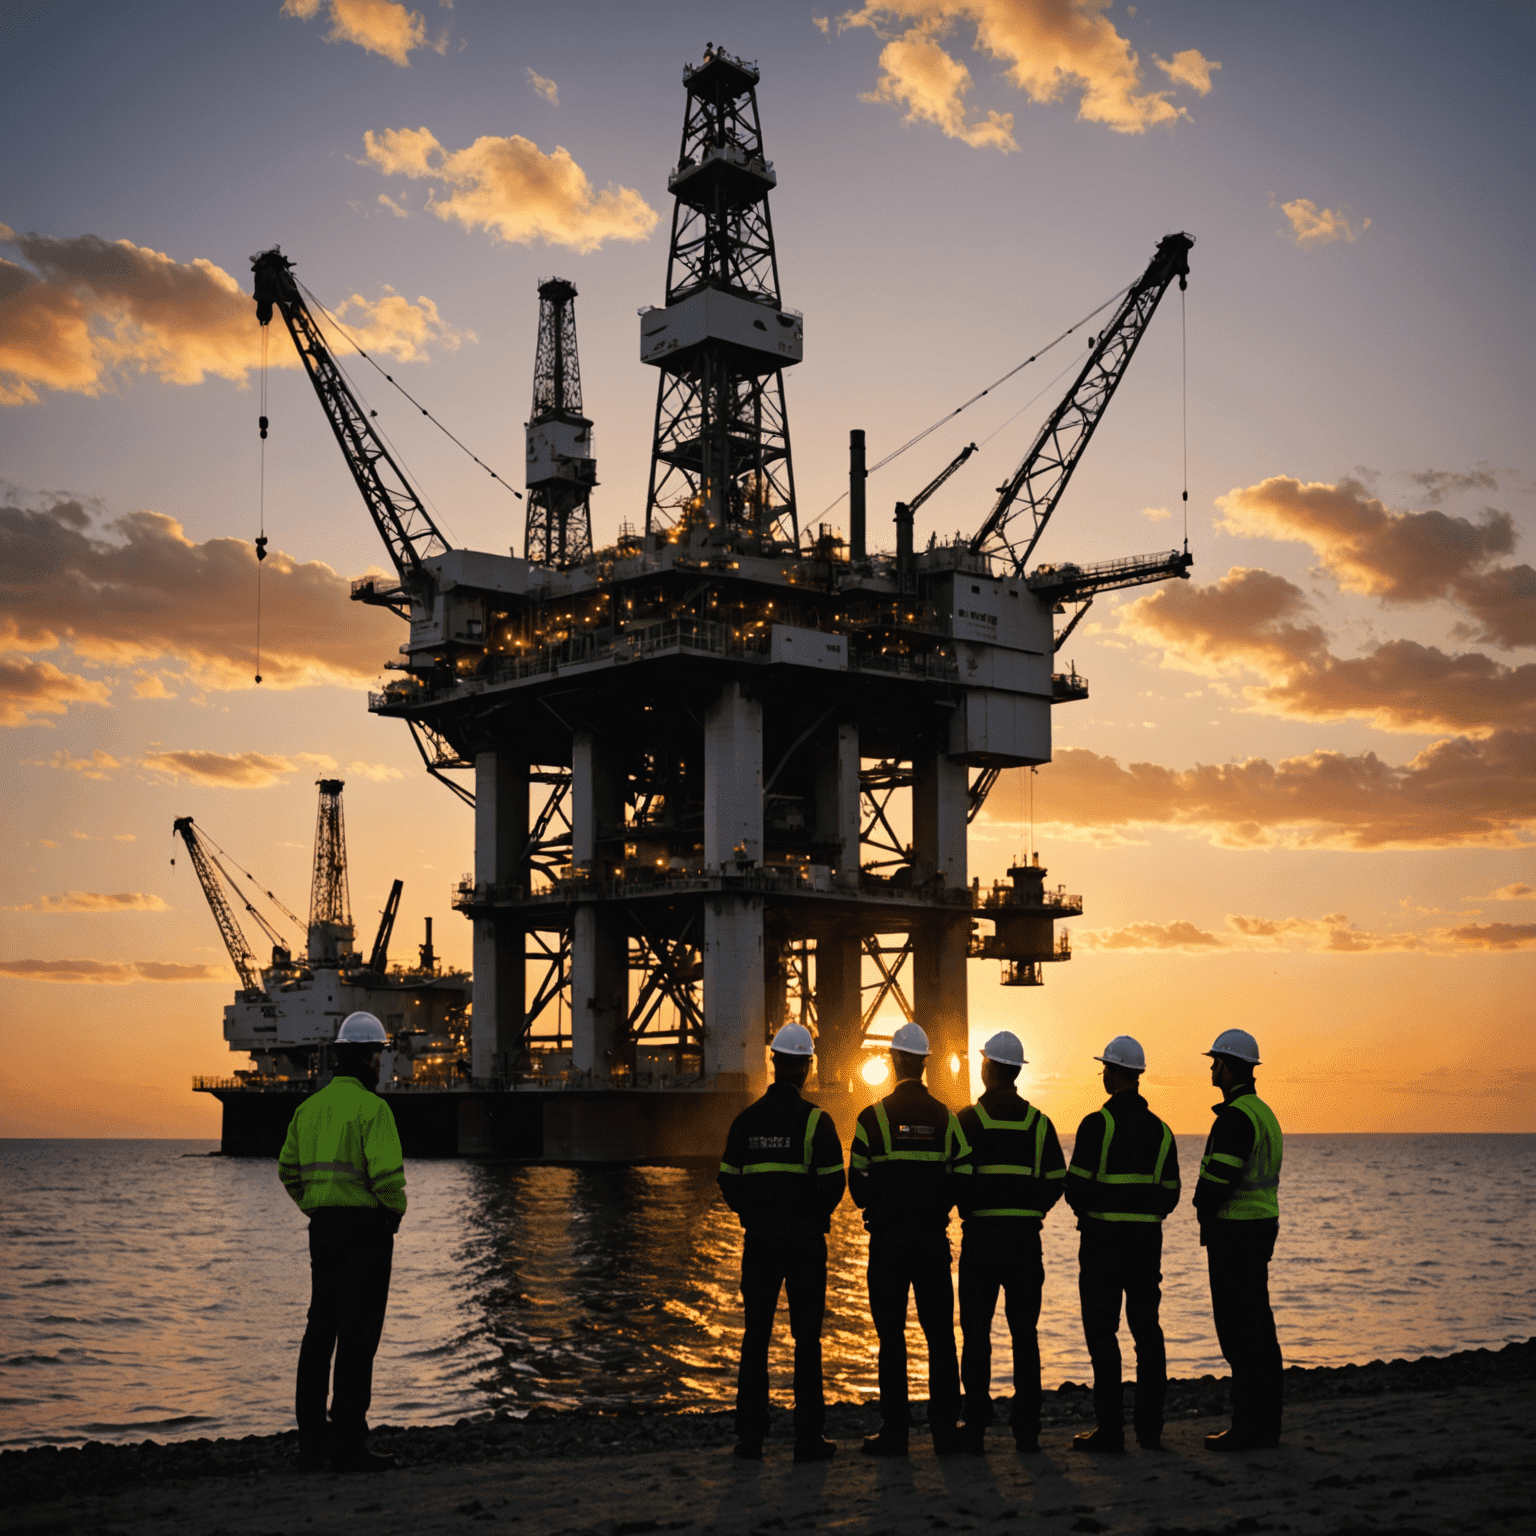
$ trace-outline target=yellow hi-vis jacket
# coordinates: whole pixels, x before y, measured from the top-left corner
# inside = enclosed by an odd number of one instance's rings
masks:
[[[302,1103],[292,1118],[279,1161],[279,1175],[289,1194],[306,1214],[325,1208],[381,1208],[394,1217],[395,1226],[407,1209],[402,1150],[391,1108],[353,1076],[336,1075],[329,1084]]]

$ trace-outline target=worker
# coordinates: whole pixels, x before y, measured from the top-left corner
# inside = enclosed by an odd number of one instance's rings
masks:
[[[1231,1370],[1231,1427],[1206,1437],[1207,1449],[1226,1450],[1274,1446],[1281,1433],[1283,1364],[1268,1289],[1268,1268],[1279,1231],[1278,1189],[1283,1155],[1282,1131],[1272,1110],[1257,1096],[1253,1072],[1261,1063],[1256,1038],[1242,1029],[1223,1030],[1209,1051],[1212,1084],[1223,1091],[1223,1103],[1213,1106],[1215,1121],[1209,1134],[1193,1199],[1206,1252],[1214,1318],[1220,1349]]]
[[[964,1443],[969,1452],[983,1455],[985,1432],[993,1417],[991,1397],[991,1328],[1000,1289],[1012,1344],[1014,1391],[1010,1425],[1018,1450],[1036,1452],[1040,1425],[1040,1362],[1037,1330],[1044,1277],[1041,1238],[1043,1218],[1062,1196],[1066,1167],[1055,1128],[1042,1112],[1019,1095],[1015,1085],[1025,1059],[1020,1038],[1006,1030],[993,1035],[982,1047],[980,1073],[984,1091],[978,1101],[957,1116],[972,1156],[960,1169],[957,1205],[964,1221],[958,1283],[962,1338],[961,1375],[964,1397]]]
[[[343,1022],[334,1041],[334,1072],[329,1083],[304,1101],[293,1116],[279,1160],[279,1175],[289,1194],[310,1219],[311,1302],[298,1360],[295,1402],[301,1462],[309,1470],[329,1465],[338,1472],[379,1472],[394,1466],[395,1457],[371,1453],[366,1446],[373,1362],[380,1339],[388,1299],[394,1238],[407,1207],[401,1145],[390,1106],[374,1093],[386,1034],[378,1018],[367,1012],[353,1012]]]
[[[808,1029],[792,1022],[778,1029],[771,1044],[774,1080],[762,1097],[739,1114],[731,1126],[718,1176],[722,1195],[744,1228],[741,1282],[744,1318],[735,1414],[736,1456],[758,1461],[769,1426],[769,1345],[781,1286],[787,1294],[791,1334],[794,1340],[794,1461],[829,1460],[838,1448],[823,1436],[825,1422],[821,1338],[825,1308],[827,1268],[826,1238],[832,1213],[846,1192],[842,1147],[832,1118],[801,1095],[813,1061],[814,1041]]]
[[[1085,1337],[1094,1373],[1093,1402],[1097,1427],[1074,1436],[1074,1450],[1119,1452],[1124,1450],[1124,1412],[1118,1335],[1122,1295],[1136,1353],[1135,1436],[1141,1447],[1160,1448],[1166,1390],[1166,1351],[1159,1318],[1163,1219],[1178,1205],[1180,1182],[1176,1145],[1170,1127],[1152,1112],[1139,1090],[1146,1063],[1142,1046],[1130,1036],[1118,1036],[1098,1055],[1108,1102],[1079,1124],[1066,1183],[1066,1199],[1078,1218],[1080,1304]]]
[[[954,1298],[947,1224],[956,1193],[957,1167],[968,1161],[971,1152],[956,1115],[926,1090],[922,1079],[930,1047],[925,1031],[913,1021],[894,1031],[889,1057],[896,1081],[893,1092],[858,1115],[850,1160],[849,1188],[869,1233],[867,1284],[871,1312],[878,1339],[879,1433],[866,1438],[861,1450],[871,1456],[907,1456],[910,1423],[905,1332],[909,1291],[914,1297],[929,1356],[929,1426],[936,1452],[946,1456],[964,1448],[959,1434],[960,1386],[954,1334]]]

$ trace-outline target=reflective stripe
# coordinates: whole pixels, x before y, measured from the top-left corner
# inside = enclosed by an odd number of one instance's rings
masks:
[[[807,1174],[810,1170],[802,1164],[770,1162],[745,1164],[741,1171],[743,1175],[770,1173],[784,1173],[800,1175]]]
[[[1064,1167],[1063,1168],[1046,1172],[1041,1176],[1049,1180],[1060,1179],[1065,1179],[1068,1170]]]
[[[1095,1220],[1111,1222],[1160,1222],[1164,1219],[1156,1214],[1144,1213],[1110,1212],[1087,1212],[1086,1215]]]
[[[1016,1208],[998,1208],[972,1211],[969,1215],[973,1218],[985,1217],[1032,1218],[1043,1220],[1044,1213],[1038,1210],[1032,1210]]]
[[[987,1129],[996,1129],[1026,1131],[1039,1115],[1038,1109],[1031,1105],[1024,1119],[1020,1121],[991,1118],[982,1103],[978,1101],[973,1107],[982,1126]]]
[[[1241,1174],[1235,1185],[1235,1194],[1216,1213],[1218,1219],[1231,1220],[1273,1219],[1278,1217],[1278,1187],[1283,1155],[1283,1137],[1278,1123],[1269,1107],[1251,1092],[1233,1100],[1230,1107],[1238,1110],[1248,1118],[1254,1129],[1254,1146],[1249,1158],[1241,1165]]]
[[[1102,1144],[1097,1178],[1099,1182],[1110,1184],[1162,1184],[1162,1171],[1171,1145],[1172,1135],[1170,1128],[1164,1122],[1162,1139],[1154,1170],[1149,1174],[1110,1174],[1106,1172],[1108,1151],[1115,1129],[1114,1119],[1106,1108],[1100,1111],[1106,1123],[1106,1131]]]
[[[749,1163],[738,1168],[722,1162],[721,1169],[722,1173],[745,1175],[775,1173],[810,1175],[813,1171],[812,1161],[815,1133],[823,1111],[818,1107],[812,1106],[807,1121],[803,1144],[803,1162],[798,1164],[768,1161]],[[814,1169],[817,1175],[843,1172],[843,1164],[837,1164]]]
[[[820,1167],[815,1170],[817,1175],[828,1175],[841,1173],[845,1172],[843,1163],[839,1163]]]
[[[1004,1175],[1038,1176],[1036,1170],[1027,1165],[999,1164],[989,1164],[973,1168],[977,1175],[995,1174]]]
[[[734,1175],[739,1175],[743,1172],[741,1168],[722,1161],[720,1168],[721,1174]]]

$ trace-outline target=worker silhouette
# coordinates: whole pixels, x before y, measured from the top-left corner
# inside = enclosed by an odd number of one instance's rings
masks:
[[[905,1332],[909,1291],[914,1297],[929,1356],[929,1425],[936,1453],[948,1455],[963,1448],[959,1437],[960,1382],[954,1335],[954,1299],[947,1222],[956,1194],[957,1170],[971,1154],[957,1117],[925,1089],[922,1078],[930,1048],[925,1031],[913,1022],[895,1031],[889,1054],[897,1084],[890,1094],[858,1115],[850,1161],[849,1188],[870,1235],[867,1278],[870,1308],[878,1339],[880,1431],[864,1440],[863,1453],[876,1456],[908,1455],[910,1416]]]
[[[1176,1146],[1170,1127],[1151,1111],[1139,1090],[1146,1059],[1139,1043],[1127,1035],[1112,1040],[1099,1057],[1108,1102],[1079,1125],[1066,1181],[1066,1199],[1078,1218],[1080,1304],[1085,1337],[1093,1367],[1096,1428],[1074,1436],[1074,1450],[1124,1451],[1124,1415],[1118,1335],[1122,1295],[1137,1361],[1134,1426],[1138,1443],[1150,1449],[1160,1446],[1166,1390],[1166,1351],[1160,1321],[1162,1222],[1178,1202],[1180,1187]]]
[[[786,1291],[794,1350],[794,1459],[798,1462],[828,1460],[837,1446],[826,1439],[821,1340],[825,1308],[827,1256],[826,1239],[832,1213],[846,1192],[842,1147],[831,1118],[800,1095],[814,1057],[811,1032],[799,1024],[786,1024],[776,1032],[771,1047],[775,1079],[761,1098],[735,1117],[718,1174],[722,1195],[745,1229],[741,1284],[745,1318],[738,1375],[735,1455],[750,1460],[760,1459],[769,1424],[769,1345],[781,1287]]]
[[[407,1207],[402,1149],[390,1107],[374,1093],[386,1033],[375,1015],[356,1011],[345,1019],[336,1036],[334,1074],[329,1084],[303,1102],[292,1118],[279,1162],[279,1175],[289,1194],[310,1219],[311,1302],[298,1360],[295,1400],[301,1462],[305,1469],[374,1472],[394,1467],[395,1457],[371,1453],[366,1446],[373,1366],[387,1306],[394,1238]]]
[[[992,1035],[982,1048],[981,1075],[984,1091],[976,1103],[959,1112],[959,1125],[972,1150],[969,1162],[958,1167],[958,1207],[964,1223],[959,1269],[959,1308],[963,1341],[961,1375],[964,1391],[964,1448],[982,1455],[986,1429],[994,1417],[991,1396],[991,1329],[1000,1289],[1011,1339],[1014,1388],[1010,1427],[1018,1450],[1037,1451],[1040,1426],[1040,1359],[1037,1333],[1044,1277],[1041,1237],[1043,1218],[1062,1196],[1067,1168],[1054,1126],[1042,1112],[1019,1095],[1015,1083],[1025,1062],[1021,1041],[1009,1030]]]
[[[1256,1039],[1245,1030],[1231,1029],[1220,1033],[1210,1050],[1212,1084],[1223,1091],[1202,1161],[1193,1199],[1207,1258],[1215,1326],[1221,1351],[1231,1369],[1231,1427],[1205,1438],[1208,1450],[1233,1450],[1276,1445],[1281,1433],[1283,1362],[1268,1292],[1268,1268],[1278,1234],[1278,1190],[1283,1154],[1283,1133],[1273,1112],[1257,1095],[1253,1075],[1260,1061]]]

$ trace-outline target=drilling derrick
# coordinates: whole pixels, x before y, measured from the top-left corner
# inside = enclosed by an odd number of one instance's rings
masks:
[[[803,358],[803,320],[799,313],[782,308],[768,196],[777,183],[773,163],[765,158],[756,97],[757,68],[710,45],[700,66],[684,68],[686,102],[679,159],[667,182],[675,201],[665,306],[641,309],[641,360],[660,369],[646,525],[647,534],[670,530],[676,539],[772,552],[774,546],[795,546],[799,538],[782,370]]]
[[[527,425],[527,510],[525,554],[529,563],[565,569],[582,563],[591,557],[590,494],[596,482],[596,461],[592,454],[592,422],[583,415],[574,308],[577,289],[564,279],[552,278],[539,285],[540,317],[535,366],[532,413]]]
[[[327,779],[318,781],[319,790],[308,936],[308,957],[311,963],[345,964],[353,954],[354,929],[351,918],[342,803],[343,780]]]

